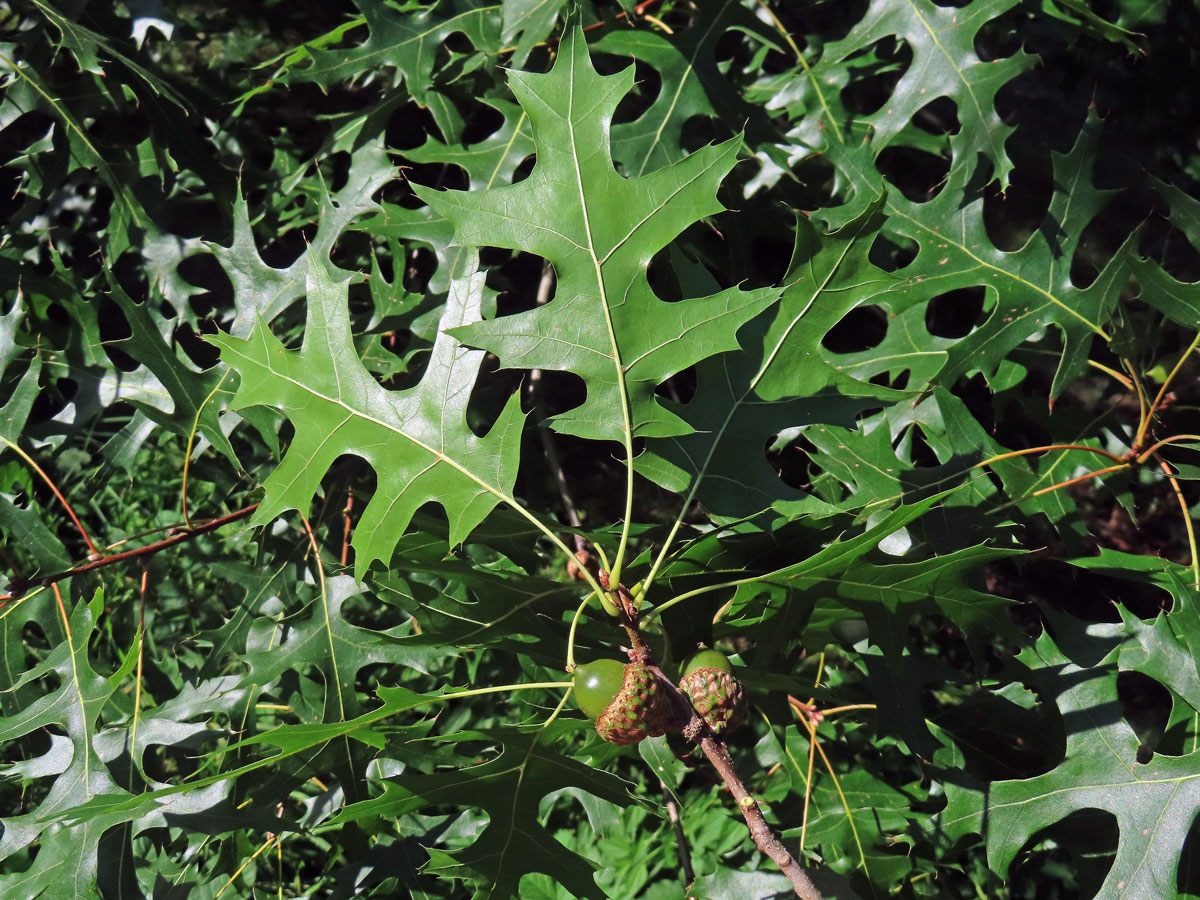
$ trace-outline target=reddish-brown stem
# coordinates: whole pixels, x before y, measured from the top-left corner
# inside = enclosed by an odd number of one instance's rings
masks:
[[[105,546],[104,551],[112,551],[122,546],[149,536],[155,534],[165,532],[171,532],[177,529],[189,527],[187,522],[183,521],[158,526],[128,535],[121,539]]]
[[[47,575],[30,578],[14,578],[8,587],[9,594],[7,599],[17,598],[32,586],[48,586],[65,579],[119,563],[152,555],[250,515],[257,509],[259,504],[255,504],[224,516],[213,519],[181,532],[161,541],[121,553],[103,556],[71,569]]]
[[[766,821],[759,806],[736,770],[723,738],[712,731],[702,718],[695,713],[686,697],[660,669],[652,663],[648,666],[667,691],[677,711],[677,724],[685,722],[682,728],[684,736],[698,743],[730,792],[743,816],[757,848],[775,862],[792,884],[797,896],[805,900],[824,900],[806,871],[785,848]],[[633,632],[638,631],[634,621]]]
[[[16,444],[0,436],[0,442],[8,446],[26,462],[46,484],[63,506],[79,532],[85,543],[93,555],[98,555],[99,551],[93,542],[73,508],[46,471],[27,453]]]
[[[1131,468],[1131,463],[1126,462],[1119,465],[1112,466],[1101,469],[1057,483],[1057,484],[1035,491],[1030,496],[1035,497],[1088,480],[1110,473],[1126,469]]]
[[[1134,446],[1135,451],[1140,451],[1150,425],[1164,404],[1169,389],[1176,376],[1190,355],[1200,344],[1200,333],[1198,333],[1189,346],[1184,352],[1160,387],[1159,391],[1140,423]]]
[[[351,516],[354,499],[353,489],[347,489],[347,501],[343,510],[344,522],[344,529],[340,560],[340,564],[344,567],[348,565],[349,550],[352,531],[352,523]]]
[[[1099,448],[1074,444],[1055,444],[1008,452],[994,456],[977,464],[972,468],[978,468],[990,465],[1003,460],[1021,456],[1058,450],[1067,450],[1084,451],[1103,456],[1117,462],[1122,461],[1121,457],[1113,453]]]
[[[98,553],[97,549],[73,508],[63,495],[61,494],[56,485],[47,478],[47,483],[66,509],[67,512],[79,531],[85,542],[93,554]]]
[[[817,707],[812,701],[806,702],[800,700],[792,695],[788,695],[787,700],[790,706],[807,718],[819,723],[829,716],[849,711],[857,710],[876,709],[877,704],[852,704],[822,709]]]
[[[1156,451],[1162,447],[1169,444],[1185,440],[1200,441],[1200,435],[1190,434],[1177,434],[1160,440],[1144,451],[1137,456],[1137,463],[1143,463],[1151,457],[1156,455]]]
[[[757,848],[775,862],[793,885],[796,895],[804,900],[822,900],[822,895],[803,868],[780,842],[766,821],[756,800],[745,786],[735,769],[724,741],[709,732],[698,739],[701,748],[727,785],[746,823]]]
[[[631,658],[638,662],[647,663],[651,661],[652,653],[642,637],[637,622],[637,612],[631,608],[632,599],[622,584],[618,591],[618,609],[620,614],[619,618],[629,638],[631,646]],[[656,674],[662,675],[656,669]]]
[[[807,717],[815,717],[819,719],[823,717],[822,711],[817,708],[812,700],[805,702],[791,695],[787,695],[787,702]]]
[[[877,704],[849,704],[841,706],[825,709],[819,711],[822,718],[848,711],[876,709]]]

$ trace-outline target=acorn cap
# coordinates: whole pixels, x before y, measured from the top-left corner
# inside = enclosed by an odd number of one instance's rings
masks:
[[[596,719],[596,731],[603,740],[623,746],[637,743],[648,736],[664,734],[670,721],[670,701],[657,678],[643,663],[630,663],[625,666],[623,686],[611,703]]]
[[[694,669],[682,678],[678,687],[688,698],[697,714],[706,721],[710,728],[718,735],[738,727],[746,716],[746,700],[744,691],[738,679],[729,672],[717,667],[702,666]]]

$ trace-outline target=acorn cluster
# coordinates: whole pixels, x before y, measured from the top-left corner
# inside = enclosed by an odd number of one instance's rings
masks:
[[[602,739],[620,745],[631,745],[651,736],[658,736],[679,725],[668,690],[645,664],[638,662],[623,663],[612,659],[602,659],[579,666],[574,673],[574,695],[579,708],[596,722],[596,731]],[[697,713],[717,735],[738,727],[745,717],[746,700],[741,684],[732,673],[729,660],[715,650],[702,649],[686,660],[681,668],[679,688]]]

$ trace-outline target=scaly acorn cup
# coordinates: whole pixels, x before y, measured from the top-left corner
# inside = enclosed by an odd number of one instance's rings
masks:
[[[712,649],[701,649],[686,660],[681,669],[682,675],[679,685],[680,690],[687,696],[697,714],[704,719],[714,733],[720,735],[739,726],[746,716],[746,698],[741,684],[731,672],[731,665],[724,655]]]
[[[615,660],[605,659],[579,666],[574,674],[576,702],[584,713],[595,720],[597,732],[602,739],[620,745],[633,745],[648,736],[665,734],[670,723],[670,701],[657,678],[645,665],[638,663],[622,664]]]

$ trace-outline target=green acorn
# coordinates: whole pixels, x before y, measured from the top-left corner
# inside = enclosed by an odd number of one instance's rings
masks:
[[[623,664],[615,660],[603,659],[579,666],[574,673],[575,699],[580,709],[596,722],[596,730],[602,739],[620,745],[635,744],[646,737],[665,734],[670,722],[670,701],[657,678],[645,665],[638,663]]]
[[[730,662],[723,654],[708,648],[702,648],[684,661],[681,671],[680,689],[688,698],[697,714],[706,721],[710,728],[718,735],[738,727],[746,716],[746,701],[743,689],[736,677],[732,675]]]

